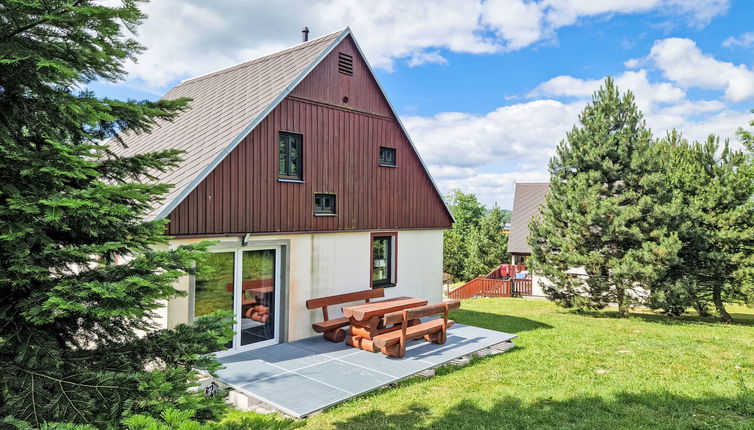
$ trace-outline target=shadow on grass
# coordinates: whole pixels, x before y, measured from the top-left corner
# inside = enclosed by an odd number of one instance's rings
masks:
[[[510,397],[500,399],[490,407],[481,407],[474,402],[462,401],[438,415],[433,415],[431,410],[425,405],[407,400],[408,405],[405,412],[391,414],[376,410],[361,414],[333,423],[336,429],[423,429],[427,428],[438,429],[627,429],[747,429],[754,428],[754,395],[750,393],[728,397],[712,396],[704,398],[693,398],[665,392],[652,393],[619,393],[609,398],[584,396],[561,401],[545,399],[525,404],[518,399]]]
[[[688,325],[693,324],[716,325],[721,325],[725,324],[716,317],[701,317],[693,315],[687,315],[676,317],[662,314],[644,313],[638,311],[630,313],[630,318],[640,319],[649,322],[670,325]],[[617,311],[604,310],[602,311],[589,311],[569,310],[566,312],[576,315],[586,316],[596,318],[611,318],[620,319],[619,315]],[[731,324],[733,325],[754,326],[754,319],[751,314],[735,313],[730,313],[734,320]]]
[[[548,329],[553,327],[547,324],[526,318],[500,314],[475,311],[464,309],[460,309],[450,313],[450,318],[460,323],[482,328],[508,333],[515,334],[526,331],[540,329]]]

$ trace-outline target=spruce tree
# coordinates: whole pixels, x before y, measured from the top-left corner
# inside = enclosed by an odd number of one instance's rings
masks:
[[[616,302],[621,316],[627,316],[632,302],[644,294],[653,282],[662,276],[667,265],[675,260],[680,245],[677,237],[664,224],[662,210],[670,197],[663,191],[662,174],[659,162],[653,154],[653,138],[636,106],[632,92],[621,95],[613,80],[608,78],[579,116],[579,122],[559,145],[549,165],[551,180],[550,190],[540,215],[532,220],[529,241],[532,248],[532,268],[550,282],[544,289],[549,297],[563,305],[585,308],[600,308]]]
[[[222,408],[222,400],[189,393],[195,369],[215,369],[218,363],[207,353],[221,348],[230,330],[220,315],[200,319],[195,325],[154,331],[152,321],[164,301],[178,294],[173,285],[175,278],[191,271],[192,263],[203,256],[202,247],[155,248],[165,241],[165,221],[145,221],[144,214],[170,187],[145,180],[177,165],[180,154],[171,150],[119,159],[108,150],[108,145],[119,145],[119,134],[147,132],[157,123],[170,120],[187,107],[187,100],[129,101],[103,99],[80,89],[96,79],[116,81],[124,76],[123,62],[141,52],[140,46],[123,32],[132,29],[144,18],[133,0],[111,7],[89,0],[4,0],[0,6],[0,214],[0,417],[26,421],[36,428],[54,420],[91,424],[99,428],[118,427],[123,416],[134,412],[154,414],[169,408],[197,410],[197,418],[208,418]]]
[[[511,257],[507,251],[508,237],[502,230],[505,219],[505,212],[496,205],[494,205],[483,218],[478,229],[472,233],[469,243],[469,255],[465,264],[466,277],[470,279],[479,276],[485,275],[498,266],[509,262]]]

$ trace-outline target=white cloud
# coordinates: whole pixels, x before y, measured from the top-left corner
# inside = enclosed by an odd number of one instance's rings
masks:
[[[440,180],[439,185],[444,193],[453,189],[460,189],[465,192],[475,194],[480,201],[489,206],[497,202],[502,208],[511,209],[514,184],[518,182],[545,182],[549,180],[549,175],[544,165],[544,169],[540,169],[528,171],[521,171],[505,173],[484,173],[472,176],[450,180]]]
[[[732,48],[738,46],[746,48],[750,46],[754,45],[754,32],[748,32],[743,34],[738,37],[731,36],[726,39],[722,44],[723,47]]]
[[[408,60],[407,64],[411,67],[415,67],[420,65],[433,63],[436,64],[448,64],[447,59],[441,56],[439,52],[435,51],[431,52],[420,52],[414,55]]]
[[[475,193],[486,205],[497,201],[503,208],[512,208],[513,183],[525,181],[544,181],[548,179],[547,164],[558,143],[577,120],[578,112],[584,107],[582,102],[565,103],[554,100],[538,100],[498,108],[484,115],[476,115],[465,113],[444,113],[429,117],[405,117],[404,123],[443,193],[456,188]]]
[[[669,83],[653,83],[649,81],[646,69],[636,71],[627,71],[615,78],[615,82],[621,92],[633,91],[638,108],[646,113],[654,111],[658,105],[683,101],[685,97],[685,92]],[[560,97],[564,96],[585,98],[591,96],[602,84],[604,80],[584,80],[568,76],[558,76],[539,85],[529,93],[529,97],[546,96]]]
[[[466,168],[497,162],[516,162],[533,161],[539,164],[545,163],[554,153],[554,147],[576,120],[582,103],[565,104],[554,100],[541,100],[501,107],[485,115],[476,115],[465,113],[443,113],[430,117],[405,117],[404,122],[427,163],[434,166],[452,166]]]
[[[512,207],[513,183],[548,181],[547,165],[558,144],[578,121],[578,115],[603,80],[586,80],[568,76],[558,76],[537,86],[528,96],[541,99],[505,106],[483,115],[453,112],[440,114],[430,117],[405,117],[407,128],[443,192],[456,188],[475,193],[481,201],[488,205],[497,202],[507,209]],[[631,90],[635,95],[637,102],[655,136],[662,137],[672,129],[680,130],[688,140],[703,141],[710,133],[733,141],[733,148],[742,148],[735,135],[735,130],[752,120],[749,112],[731,110],[720,100],[690,100],[683,90],[668,82],[654,82],[649,79],[647,70],[626,71],[615,78],[620,91]],[[550,98],[567,98],[568,102]]]
[[[529,45],[543,39],[548,30],[544,26],[544,7],[543,3],[527,2],[519,0],[489,0],[483,5],[482,21],[494,29],[501,38],[506,41],[508,49],[518,49]]]
[[[727,9],[728,0],[603,0],[598,2],[590,0],[427,0],[421,1],[385,0],[370,2],[350,0],[313,0],[304,6],[297,0],[278,0],[273,4],[260,0],[243,1],[161,0],[144,5],[148,17],[138,29],[137,39],[149,49],[138,57],[138,63],[126,66],[130,77],[151,87],[161,87],[177,79],[201,74],[282,49],[299,41],[301,28],[306,25],[311,29],[314,37],[348,26],[352,27],[372,66],[391,71],[396,61],[404,61],[413,66],[429,63],[446,63],[439,50],[461,53],[481,54],[520,49],[540,41],[553,38],[558,28],[576,23],[582,17],[651,11],[685,18],[691,23],[704,23]]]
[[[660,69],[666,78],[684,87],[696,87],[710,89],[720,89],[725,91],[725,97],[734,102],[740,102],[754,97],[754,71],[743,65],[734,65],[733,63],[720,61],[709,55],[704,54],[696,45],[693,40],[681,38],[669,38],[656,41],[647,59]]]
[[[450,165],[430,165],[428,167],[434,179],[456,179],[468,177],[473,176],[475,173],[474,169],[470,168],[454,166]]]

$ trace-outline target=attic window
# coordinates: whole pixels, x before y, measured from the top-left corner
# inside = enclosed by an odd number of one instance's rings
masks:
[[[339,53],[338,68],[339,72],[347,75],[352,76],[353,74],[353,57],[350,55],[342,53]]]
[[[314,200],[314,211],[315,215],[336,215],[336,198],[335,194],[325,193],[316,193]]]
[[[379,164],[383,166],[396,167],[396,152],[395,148],[385,147],[380,147],[379,158]]]

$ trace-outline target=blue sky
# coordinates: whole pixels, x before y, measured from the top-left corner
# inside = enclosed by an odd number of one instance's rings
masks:
[[[242,62],[297,43],[301,26],[308,25],[314,37],[350,26],[443,192],[456,188],[476,193],[484,203],[511,208],[513,183],[547,180],[547,161],[599,83],[608,75],[615,76],[621,89],[633,91],[656,137],[675,127],[691,139],[701,139],[711,132],[733,140],[735,129],[753,119],[754,95],[754,3],[749,0],[490,0],[432,0],[413,2],[386,0],[378,3],[341,0],[263,2],[159,0],[147,5],[148,18],[135,37],[148,49],[135,64],[127,64],[128,77],[120,83],[95,83],[90,86],[98,95],[122,98],[157,98],[182,79]]]

